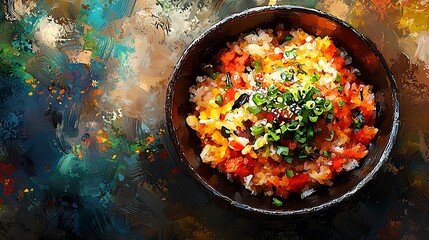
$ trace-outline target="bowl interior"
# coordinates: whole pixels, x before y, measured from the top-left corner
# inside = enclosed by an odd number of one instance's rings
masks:
[[[314,10],[299,7],[283,6],[273,6],[253,9],[232,16],[215,25],[194,41],[183,54],[171,77],[167,92],[166,108],[168,127],[176,149],[181,159],[191,173],[204,187],[217,196],[240,208],[259,213],[275,215],[287,215],[303,213],[314,211],[336,203],[350,196],[372,178],[375,173],[388,156],[395,138],[398,125],[398,104],[395,81],[389,72],[384,61],[373,45],[362,36],[346,24],[327,14]],[[336,46],[343,47],[353,59],[352,65],[360,70],[361,74],[360,79],[367,84],[373,85],[377,100],[378,116],[376,125],[379,129],[379,133],[371,145],[369,153],[366,158],[361,160],[360,167],[348,173],[337,176],[332,187],[320,187],[309,197],[302,199],[296,194],[289,197],[281,207],[273,206],[271,198],[261,195],[254,196],[238,183],[234,184],[226,180],[226,175],[201,162],[199,155],[201,151],[200,141],[195,132],[187,126],[185,119],[193,110],[189,98],[189,87],[194,84],[196,76],[203,75],[200,64],[211,62],[213,55],[230,41],[236,40],[241,33],[246,33],[259,29],[275,28],[280,23],[284,24],[285,29],[300,28],[310,34],[318,36],[330,36],[334,41]]]

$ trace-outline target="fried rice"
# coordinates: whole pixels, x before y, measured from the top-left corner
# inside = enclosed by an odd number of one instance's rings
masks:
[[[345,50],[337,47],[329,37],[315,37],[299,29],[286,30],[280,25],[273,29],[260,30],[240,36],[237,41],[229,43],[213,57],[213,62],[202,66],[205,75],[196,77],[196,84],[189,89],[191,101],[194,105],[194,112],[187,117],[186,122],[200,137],[202,145],[201,158],[203,162],[226,174],[228,179],[239,181],[254,194],[260,193],[287,198],[289,194],[295,192],[300,193],[302,198],[312,194],[319,185],[333,185],[332,179],[341,172],[350,171],[359,166],[359,161],[367,155],[369,145],[379,129],[374,127],[375,116],[375,102],[372,86],[366,85],[358,78],[360,74],[359,70],[351,66],[352,60]]]

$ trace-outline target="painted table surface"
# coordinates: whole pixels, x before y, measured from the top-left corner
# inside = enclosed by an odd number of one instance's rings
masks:
[[[428,111],[429,61],[429,4],[427,0],[416,1],[362,0],[249,1],[125,0],[59,0],[31,1],[4,1],[1,12],[0,37],[0,239],[59,239],[68,238],[99,239],[335,239],[424,239],[429,233],[429,149],[429,115]],[[293,4],[324,10],[346,21],[373,40],[386,59],[396,79],[400,91],[401,111],[401,127],[392,156],[377,176],[359,195],[330,211],[311,216],[288,219],[261,219],[238,214],[210,197],[195,183],[175,160],[176,155],[164,126],[165,120],[163,107],[167,81],[175,63],[186,46],[204,30],[228,15],[248,8],[269,4]]]

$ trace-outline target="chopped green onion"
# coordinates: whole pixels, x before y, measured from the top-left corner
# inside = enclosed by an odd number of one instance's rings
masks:
[[[282,103],[284,99],[281,97],[277,97],[277,100],[276,98],[277,102]]]
[[[340,106],[341,106],[345,105],[345,101],[341,101],[337,104]]]
[[[311,153],[312,148],[309,146],[304,146],[304,148],[305,152],[309,154],[310,153]]]
[[[282,200],[281,202],[280,200],[276,198],[272,198],[273,201],[272,204],[278,206],[278,207],[282,206],[283,202],[282,204]]]
[[[313,100],[310,100],[305,103],[305,107],[308,109],[313,109],[314,108],[316,104]]]
[[[309,120],[312,122],[316,122],[318,120],[318,116],[309,116]]]
[[[285,146],[277,146],[277,154],[282,155],[289,155],[289,148]]]
[[[331,157],[331,153],[327,151],[323,151],[323,154],[322,155],[326,157]]]
[[[328,113],[327,117],[326,118],[326,122],[328,123],[332,123],[333,121],[334,116],[333,113]]]
[[[273,142],[280,140],[280,136],[278,135],[274,132],[270,131],[271,132],[268,132],[267,140]]]
[[[220,106],[223,104],[223,97],[220,95],[216,95],[215,98],[215,103]]]
[[[255,144],[255,150],[256,150],[262,147],[266,144],[266,139],[265,141],[264,137],[260,137],[256,139]]]
[[[233,85],[231,81],[231,76],[229,72],[227,72],[226,75],[226,86],[229,88],[231,88]]]
[[[214,81],[220,73],[218,72],[214,72],[216,73],[212,73],[210,77],[210,79],[211,77]]]
[[[300,159],[300,160],[308,158],[308,156],[306,154],[302,153],[298,155],[298,159]]]
[[[262,152],[262,156],[265,157],[271,156],[270,155],[270,147],[267,145],[266,147],[265,145],[264,152]]]
[[[287,81],[291,81],[293,78],[293,73],[289,72],[290,73],[282,72],[280,75],[281,78],[283,82]]]
[[[323,98],[317,97],[315,100],[316,104],[319,104],[317,105],[322,104],[323,104],[324,100]]]
[[[294,177],[294,173],[293,170],[286,170],[286,176],[289,178]]]
[[[282,134],[286,132],[288,130],[286,125],[282,125],[281,127],[280,125],[280,129]]]
[[[259,106],[267,102],[267,98],[266,100],[263,95],[259,93],[257,93],[253,95],[252,99],[254,103],[258,106]]]
[[[251,129],[251,134],[254,136],[259,135],[263,133],[264,133],[264,127],[262,126],[252,126]]]
[[[337,83],[339,83],[341,79],[341,74],[339,73],[337,73],[336,80]]]
[[[311,82],[316,82],[321,78],[316,74],[318,73],[314,72],[313,73],[310,79]]]
[[[329,129],[330,133],[330,137],[329,138],[325,138],[325,140],[330,141],[332,141],[334,137],[334,131],[331,129]]]
[[[322,114],[323,112],[323,110],[318,107],[315,107],[313,110],[314,113],[318,116]]]
[[[356,128],[353,130],[355,134],[356,133],[360,130],[359,128]]]
[[[255,115],[259,113],[260,111],[261,113],[261,108],[258,106],[249,106],[247,107],[247,111],[248,111],[253,114]]]
[[[256,60],[254,62],[254,66],[255,70],[260,71],[262,68],[262,63],[261,59]]]
[[[285,155],[283,158],[283,161],[285,161],[291,164],[293,162],[293,158],[290,156]]]
[[[295,47],[294,49],[288,50],[290,51],[286,51],[284,52],[285,56],[289,59],[292,59],[296,57],[297,55]]]
[[[341,94],[344,88],[343,84],[342,86],[341,84],[338,88],[338,92]]]
[[[296,140],[300,143],[305,143],[307,139],[305,138],[307,137],[300,137]]]
[[[333,106],[332,101],[331,101],[327,99],[326,101],[325,99],[324,105],[324,109],[325,111],[329,111]]]
[[[311,137],[310,138],[314,137],[314,133],[313,129],[309,128],[307,131],[307,137]]]
[[[287,129],[290,131],[296,131],[299,127],[299,125],[297,121],[291,121],[291,122],[287,124]]]
[[[284,36],[284,41],[289,41],[293,39],[293,36],[290,34]]]

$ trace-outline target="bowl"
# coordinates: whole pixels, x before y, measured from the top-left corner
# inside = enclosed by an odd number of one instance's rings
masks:
[[[374,177],[382,165],[388,158],[394,144],[398,130],[399,122],[399,104],[395,79],[390,72],[384,59],[373,43],[349,25],[331,15],[318,10],[295,6],[286,6],[282,5],[252,8],[230,16],[224,19],[207,30],[194,40],[184,52],[173,70],[168,86],[165,106],[168,130],[175,149],[179,156],[180,160],[193,178],[201,184],[205,189],[216,197],[239,209],[252,213],[276,216],[287,216],[311,213],[331,207],[349,198],[355,194]],[[187,115],[193,112],[192,105],[189,101],[189,88],[196,83],[196,76],[203,75],[200,64],[210,62],[212,55],[225,46],[227,42],[237,39],[240,34],[252,32],[258,28],[262,29],[273,28],[280,23],[284,24],[285,29],[300,28],[310,34],[318,36],[330,36],[336,45],[345,48],[353,60],[353,66],[358,68],[361,73],[361,79],[367,84],[373,85],[376,97],[377,111],[377,119],[375,125],[380,130],[370,146],[368,155],[360,161],[360,167],[336,177],[331,187],[319,187],[314,194],[303,199],[292,195],[279,207],[272,204],[272,199],[261,194],[253,195],[239,183],[232,183],[228,181],[226,175],[212,168],[207,164],[202,163],[199,155],[201,151],[201,143],[194,130],[187,126],[186,121]]]

